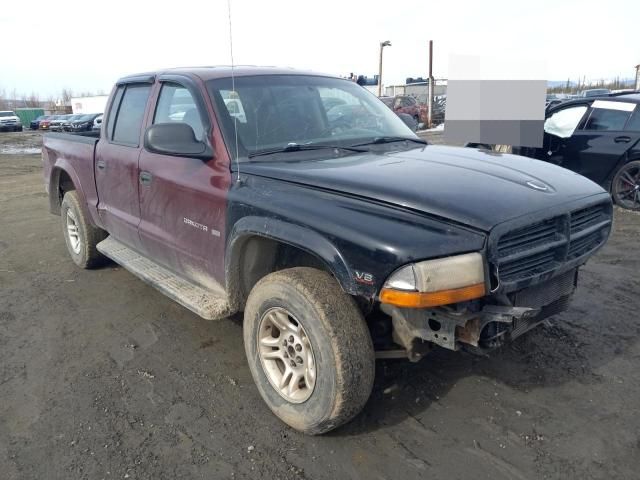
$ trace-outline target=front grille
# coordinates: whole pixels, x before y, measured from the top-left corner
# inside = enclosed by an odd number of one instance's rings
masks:
[[[500,279],[507,281],[518,278],[543,273],[557,267],[556,254],[552,249],[551,251],[543,252],[526,257],[522,259],[505,263],[500,267],[499,271]]]
[[[508,231],[500,236],[490,254],[490,259],[497,268],[498,276],[501,282],[506,283],[517,282],[549,272],[561,267],[563,263],[577,259],[593,251],[603,244],[607,237],[611,222],[611,209],[609,204],[602,203],[550,218]]]
[[[571,227],[571,233],[572,235],[600,222],[604,219],[606,219],[606,213],[603,205],[596,205],[587,208],[572,212],[570,217]]]
[[[571,260],[579,257],[583,255],[596,248],[602,242],[603,238],[602,232],[599,230],[597,230],[583,237],[573,241],[570,244],[567,257]]]
[[[498,244],[498,252],[501,256],[510,254],[523,248],[529,248],[538,244],[544,244],[553,240],[556,238],[558,226],[555,219],[551,219],[537,223],[533,225],[518,229],[508,233],[501,238]]]

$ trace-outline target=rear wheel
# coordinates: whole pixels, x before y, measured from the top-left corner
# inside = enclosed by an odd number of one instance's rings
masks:
[[[346,423],[360,411],[366,402],[372,389],[375,367],[373,345],[364,319],[354,300],[342,290],[333,277],[323,271],[311,268],[299,267],[270,274],[258,282],[251,292],[246,304],[243,329],[245,348],[250,369],[261,396],[273,412],[288,425],[307,434],[321,434]]]
[[[615,175],[612,183],[611,192],[615,203],[624,208],[635,210],[640,210],[640,161],[632,161],[622,166]]]
[[[105,231],[93,226],[87,219],[80,205],[77,193],[73,190],[65,193],[61,206],[62,227],[66,245],[70,255],[74,262],[82,268],[91,268],[99,265],[104,262],[105,258],[97,250],[96,245],[101,241],[105,239],[107,235]]]

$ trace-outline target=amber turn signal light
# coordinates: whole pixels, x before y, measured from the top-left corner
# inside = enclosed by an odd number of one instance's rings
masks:
[[[430,292],[404,291],[386,288],[382,289],[379,297],[381,303],[394,305],[399,307],[414,308],[421,308],[432,307],[451,304],[483,297],[486,292],[484,283],[480,283],[461,288]]]

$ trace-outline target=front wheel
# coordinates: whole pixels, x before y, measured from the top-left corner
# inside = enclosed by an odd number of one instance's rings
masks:
[[[622,166],[615,175],[612,183],[611,190],[612,196],[616,204],[624,208],[632,210],[640,210],[640,161],[632,161]]]
[[[359,413],[368,399],[372,389],[375,369],[375,360],[372,342],[366,323],[354,300],[342,290],[334,278],[327,273],[313,268],[297,267],[270,274],[258,282],[249,295],[245,309],[243,332],[245,348],[251,373],[263,399],[276,416],[295,429],[308,434],[321,434],[342,425]]]

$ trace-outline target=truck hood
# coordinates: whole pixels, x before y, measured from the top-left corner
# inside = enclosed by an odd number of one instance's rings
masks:
[[[605,193],[601,187],[579,174],[546,162],[509,154],[501,154],[469,148],[431,145],[408,150],[385,153],[367,153],[320,160],[255,162],[241,164],[241,172],[296,183],[376,200],[451,220],[488,232],[497,224],[586,197]]]

